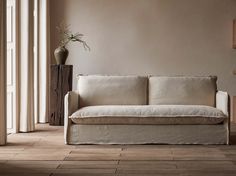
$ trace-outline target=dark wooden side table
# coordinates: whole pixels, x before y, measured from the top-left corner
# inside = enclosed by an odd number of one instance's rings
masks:
[[[72,80],[73,66],[71,65],[51,65],[50,85],[50,109],[49,124],[52,125],[63,126],[64,124],[64,98],[67,92],[72,90]]]

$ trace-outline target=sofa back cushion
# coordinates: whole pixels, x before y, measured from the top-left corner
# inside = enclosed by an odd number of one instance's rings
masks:
[[[86,106],[101,105],[143,105],[147,104],[147,86],[148,78],[140,76],[106,76],[90,75],[88,76],[79,76],[78,85],[78,89],[80,97],[80,106],[82,107]]]
[[[149,104],[152,105],[171,105],[169,104],[176,105],[205,105],[215,107],[216,84],[217,77],[213,76],[205,77],[171,77],[157,76],[153,76],[149,78]]]

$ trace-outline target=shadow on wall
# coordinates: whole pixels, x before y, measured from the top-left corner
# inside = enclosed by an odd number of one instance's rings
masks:
[[[66,21],[66,18],[65,13],[67,5],[66,1],[50,0],[50,36],[51,43],[50,45],[51,51],[53,51],[55,50],[57,46],[55,46],[55,44],[59,44],[59,40],[58,35],[56,30],[56,26],[57,26],[61,23]],[[51,53],[51,64],[55,64],[56,62],[54,57],[54,53],[52,52]],[[56,7],[54,9],[54,7],[56,3]]]

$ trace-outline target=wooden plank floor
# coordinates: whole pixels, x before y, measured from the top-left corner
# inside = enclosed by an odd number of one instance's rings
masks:
[[[210,145],[206,146],[202,145],[64,145],[63,136],[63,127],[50,126],[46,124],[37,125],[37,132],[28,133],[12,134],[8,136],[9,145],[0,147],[0,175],[9,176],[96,176],[183,176],[236,176],[236,125],[232,125],[232,145]]]

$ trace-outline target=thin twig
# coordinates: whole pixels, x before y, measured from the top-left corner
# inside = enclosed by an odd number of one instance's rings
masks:
[[[64,23],[60,23],[56,28],[58,31],[61,37],[61,39],[59,43],[60,47],[66,47],[68,43],[73,42],[77,42],[82,43],[85,50],[89,50],[90,52],[90,48],[87,43],[83,40],[82,39],[82,38],[84,35],[78,32],[74,34],[70,31],[70,25],[65,25]]]

